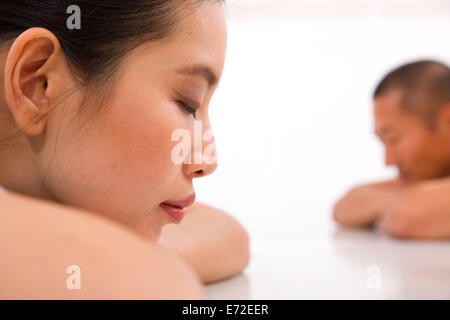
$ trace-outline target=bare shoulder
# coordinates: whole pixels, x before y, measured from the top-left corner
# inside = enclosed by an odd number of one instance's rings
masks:
[[[399,187],[404,186],[404,183],[399,179],[397,178],[389,180],[375,182],[373,183],[365,184],[355,187],[355,189],[361,188],[362,189],[374,189],[374,190],[386,188],[395,188]]]
[[[440,192],[441,191],[448,192],[450,189],[450,177],[443,177],[443,178],[428,180],[423,181],[417,184],[418,188],[419,189],[423,189],[423,190]]]
[[[0,195],[0,284],[0,298],[24,299],[200,299],[204,297],[203,289],[197,276],[178,258],[162,248],[144,240],[125,228],[92,213],[24,196],[10,192]],[[70,285],[76,282],[80,287]]]

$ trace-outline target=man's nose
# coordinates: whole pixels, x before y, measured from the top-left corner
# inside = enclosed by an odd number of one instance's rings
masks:
[[[397,163],[397,161],[395,157],[391,151],[390,150],[386,150],[385,153],[385,165],[387,166],[396,165]]]

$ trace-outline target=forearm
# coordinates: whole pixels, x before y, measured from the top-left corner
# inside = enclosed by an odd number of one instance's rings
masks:
[[[431,181],[423,182],[409,189],[384,216],[380,224],[380,228],[391,235],[405,238],[426,239],[450,239],[450,203],[448,200],[450,193],[450,178]]]
[[[186,209],[186,214],[184,219],[180,225],[168,225],[163,228],[159,242],[160,245],[164,246],[180,255],[198,274],[203,283],[210,283],[224,279],[239,273],[248,264],[249,258],[249,239],[246,230],[233,218],[224,212],[196,202],[192,207]]]
[[[373,224],[379,220],[386,209],[390,207],[400,196],[404,190],[404,186],[397,180],[391,180],[386,182],[360,186],[353,189],[345,195],[342,199],[338,201],[334,207],[333,214],[334,219],[339,223],[346,226],[356,227],[369,226]]]

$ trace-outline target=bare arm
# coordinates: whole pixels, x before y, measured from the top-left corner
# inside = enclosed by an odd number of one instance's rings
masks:
[[[382,216],[380,224],[381,229],[390,234],[399,237],[421,239],[450,239],[450,178],[444,178],[435,180],[426,181],[416,184],[407,190],[386,213]]]
[[[372,225],[378,220],[388,207],[390,207],[399,197],[405,191],[406,187],[403,183],[396,179],[379,183],[364,185],[356,187],[351,190],[341,199],[334,205],[333,216],[336,222],[346,226],[357,227],[368,226]]]
[[[196,271],[203,283],[209,283],[221,280],[237,274],[243,270],[249,261],[249,238],[247,232],[236,220],[226,213],[220,210],[205,205],[200,203],[196,203],[191,207],[186,209],[186,216],[180,225],[169,225],[163,228],[159,243],[163,246],[171,249],[179,255]]]
[[[9,192],[0,196],[0,290],[0,298],[7,299],[204,299],[203,287],[194,272],[179,258],[169,252],[149,243],[122,226],[88,212],[39,200]],[[73,265],[79,266],[80,289],[70,290],[67,286],[67,280],[71,274],[67,274],[67,268]]]

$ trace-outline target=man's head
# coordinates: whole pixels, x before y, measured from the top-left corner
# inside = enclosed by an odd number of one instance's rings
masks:
[[[375,131],[385,147],[386,165],[396,165],[399,171],[399,177],[406,182],[411,182],[442,177],[450,175],[450,68],[444,64],[434,61],[419,61],[404,65],[388,73],[379,83],[374,93]]]

